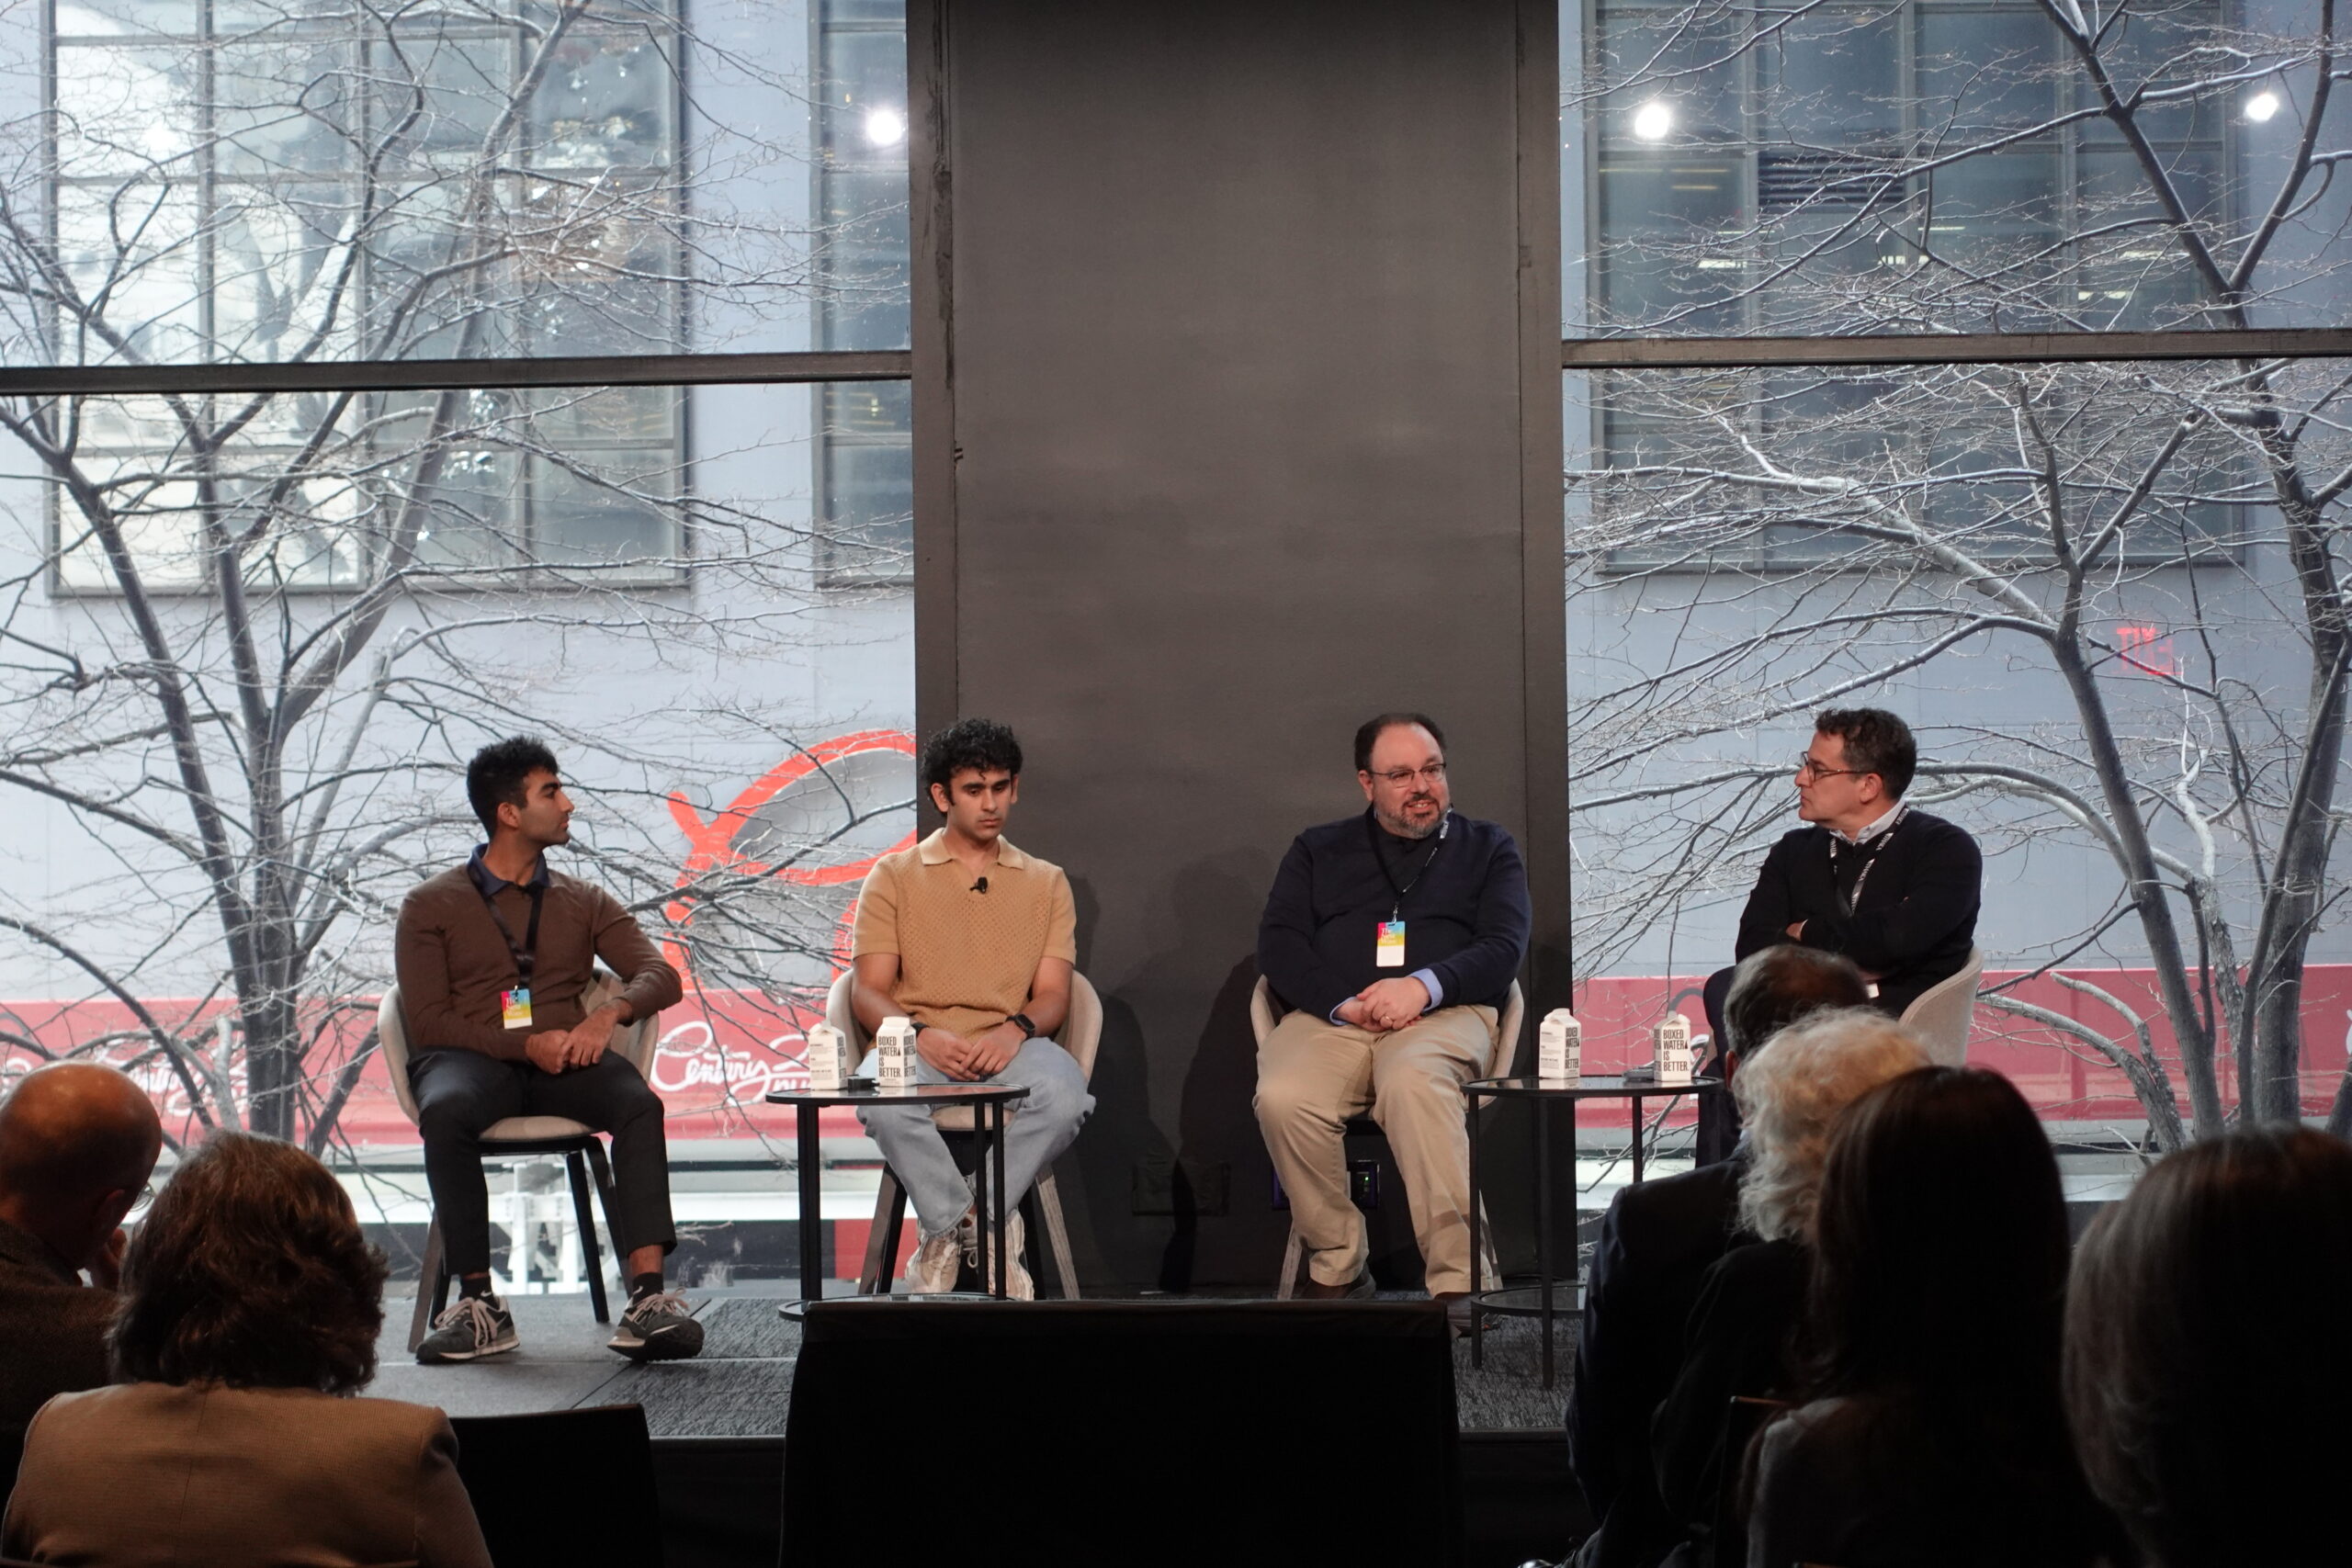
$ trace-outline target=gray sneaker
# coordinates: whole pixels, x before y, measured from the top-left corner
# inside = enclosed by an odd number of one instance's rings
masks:
[[[704,1330],[683,1296],[676,1292],[665,1291],[647,1294],[631,1302],[621,1315],[616,1333],[608,1341],[608,1348],[637,1362],[693,1358],[703,1348]]]
[[[434,1328],[419,1344],[415,1352],[418,1362],[429,1364],[458,1363],[514,1350],[520,1346],[510,1310],[495,1293],[476,1297],[461,1297],[437,1316]]]

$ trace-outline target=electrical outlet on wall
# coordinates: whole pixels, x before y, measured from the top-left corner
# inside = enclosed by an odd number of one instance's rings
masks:
[[[1161,1159],[1137,1161],[1131,1168],[1131,1213],[1138,1215],[1189,1213],[1198,1216],[1222,1216],[1229,1212],[1230,1166],[1224,1162],[1204,1163]]]

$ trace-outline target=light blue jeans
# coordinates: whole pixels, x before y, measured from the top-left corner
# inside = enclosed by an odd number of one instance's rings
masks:
[[[1001,1072],[980,1082],[1027,1087],[1030,1095],[1006,1107],[1004,1203],[1008,1214],[1031,1187],[1042,1170],[1070,1145],[1095,1103],[1080,1067],[1065,1050],[1050,1040],[1031,1037]],[[953,1228],[973,1203],[973,1193],[933,1121],[933,1105],[861,1104],[858,1114],[915,1208],[922,1235],[927,1239]],[[918,1082],[929,1084],[955,1082],[918,1055],[914,1064]],[[876,1066],[875,1055],[869,1052],[865,1067]]]

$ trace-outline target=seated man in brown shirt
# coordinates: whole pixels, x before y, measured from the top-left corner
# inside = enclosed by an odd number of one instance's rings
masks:
[[[1050,1036],[1068,1015],[1075,955],[1075,903],[1061,868],[1021,852],[1001,835],[1018,794],[1022,750],[1008,727],[969,718],[929,739],[920,760],[921,783],[947,822],[916,846],[879,859],[864,883],[855,919],[853,1007],[869,1036],[892,1014],[917,1023],[918,1080],[1019,1084],[1030,1092],[1009,1110],[1003,1166],[1007,1209],[1019,1202],[1042,1169],[1070,1145],[1094,1104],[1082,1070]],[[911,1293],[951,1292],[964,1264],[980,1265],[973,1196],[925,1106],[875,1105],[859,1113],[916,1209],[921,1240],[906,1269]],[[1035,1291],[1021,1263],[1021,1225],[1016,1214],[1008,1222],[1006,1276],[1011,1295],[1026,1300]]]
[[[142,1196],[161,1149],[161,1127],[151,1100],[131,1079],[111,1068],[89,1063],[58,1063],[39,1069],[22,1079],[0,1105],[0,1340],[8,1349],[0,1359],[0,1490],[9,1482],[28,1420],[55,1394],[101,1387],[111,1382],[106,1341],[117,1307],[117,1277],[126,1238],[119,1225]],[[85,1287],[79,1275],[86,1269],[94,1284]]]
[[[569,842],[572,807],[549,750],[521,737],[483,748],[468,767],[469,801],[490,836],[465,864],[437,874],[409,894],[398,919],[395,958],[429,1185],[460,1293],[416,1351],[421,1362],[459,1362],[515,1348],[519,1343],[507,1305],[491,1292],[488,1190],[481,1162],[482,1131],[508,1116],[564,1117],[612,1134],[612,1156],[631,1300],[608,1347],[637,1361],[693,1357],[704,1337],[683,1298],[663,1287],[663,1258],[677,1244],[670,1208],[662,1103],[634,1065],[607,1050],[615,1032],[680,1000],[681,979],[624,908],[609,893],[548,867],[546,851]],[[590,1010],[582,1005],[597,958],[625,980],[622,994]]]

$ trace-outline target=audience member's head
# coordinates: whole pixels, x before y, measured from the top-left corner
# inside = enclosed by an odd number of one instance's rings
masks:
[[[1773,1037],[1771,1045],[1733,1078],[1733,1091],[1749,1135],[1750,1166],[1741,1183],[1739,1206],[1742,1223],[1765,1240],[1806,1240],[1809,1233],[1818,1184],[1833,1125],[1845,1108],[1882,1083],[1930,1063],[1918,1036],[1873,1009],[1849,1008],[1814,1013]]]
[[[1783,942],[1754,952],[1736,967],[1723,1005],[1724,1048],[1743,1060],[1753,1056],[1772,1036],[1806,1015],[1826,1009],[1862,1007],[1870,1000],[1866,982],[1859,967],[1842,954]]]
[[[292,1145],[247,1134],[218,1133],[181,1163],[131,1243],[123,1269],[123,1303],[112,1340],[117,1374],[125,1380],[178,1384],[216,1381],[233,1386],[297,1388],[347,1394],[367,1383],[374,1374],[385,1261],[365,1240],[346,1194],[322,1164]]]
[[[148,1096],[130,1078],[112,1068],[90,1063],[58,1063],[30,1072],[0,1103],[0,1219],[40,1239],[68,1268],[89,1268],[141,1195],[161,1152],[161,1122]]]
[[[2065,1397],[2081,1459],[2095,1492],[2118,1514],[2154,1568],[2204,1568],[2333,1560],[2341,1530],[2329,1499],[2352,1468],[2352,1368],[2341,1321],[2352,1300],[2352,1146],[2317,1131],[2290,1126],[2245,1129],[2169,1155],[2094,1224],[2075,1256],[2065,1327]]]
[[[1823,1169],[1815,1213],[1811,1316],[1817,1394],[1918,1394],[1932,1401],[2000,1406],[2058,1431],[2058,1370],[2069,1238],[2057,1163],[2034,1110],[2006,1077],[1981,1069],[1933,1066],[1906,1073],[1860,1097],[1838,1120]]]

